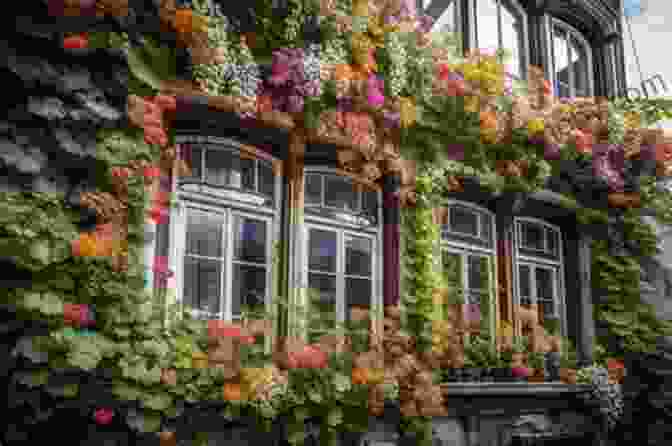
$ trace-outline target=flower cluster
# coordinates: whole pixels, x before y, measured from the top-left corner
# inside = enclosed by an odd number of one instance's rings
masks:
[[[240,45],[236,63],[232,64],[232,93],[236,96],[239,103],[238,111],[242,117],[252,117],[256,112],[256,100],[261,88],[261,76],[259,68],[254,59],[251,52],[243,38]]]
[[[272,75],[266,80],[265,93],[270,96],[275,109],[292,113],[299,113],[303,110],[305,97],[315,97],[321,95],[321,85],[319,71],[319,60],[315,54],[316,48],[312,47],[307,52],[298,48],[284,48],[274,51],[273,56]]]
[[[387,82],[390,96],[400,96],[407,84],[408,80],[407,57],[406,46],[400,32],[392,32],[387,34],[385,42],[390,61],[390,65]]]

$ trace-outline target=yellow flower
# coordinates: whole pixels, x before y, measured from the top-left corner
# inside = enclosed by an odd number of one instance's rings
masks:
[[[411,98],[403,98],[403,97],[399,99],[400,105],[400,113],[401,123],[402,127],[408,127],[412,126],[415,122],[417,118],[417,112],[416,107]]]
[[[369,16],[369,5],[368,0],[354,0],[352,4],[352,12],[353,16],[365,17]]]
[[[497,142],[497,129],[495,128],[482,128],[480,134],[482,142],[489,144],[493,144]]]
[[[96,256],[98,250],[96,242],[96,239],[92,236],[88,234],[82,234],[80,237],[80,256]]]
[[[545,127],[543,119],[542,119],[536,118],[538,119],[533,119],[528,122],[528,133],[532,135],[533,134],[543,133]]]
[[[478,97],[476,96],[465,96],[464,101],[464,107],[466,111],[473,113],[477,113],[479,110],[480,106],[480,102]]]

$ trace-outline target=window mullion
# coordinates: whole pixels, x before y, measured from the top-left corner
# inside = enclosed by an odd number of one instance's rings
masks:
[[[501,4],[501,0],[496,0],[497,19],[498,27],[497,31],[498,35],[498,50],[502,51],[503,47],[502,22]],[[502,63],[502,58],[498,54],[498,58]]]
[[[232,245],[231,240],[233,232],[232,226],[233,215],[229,209],[225,213],[224,223],[222,225],[222,251],[224,259],[222,263],[220,300],[219,309],[221,318],[228,321],[232,320],[231,307],[231,297],[232,281],[226,279],[233,278],[232,269]]]
[[[344,231],[340,230],[339,229],[337,237],[337,282],[336,317],[337,323],[341,323],[345,320],[344,317],[346,311],[345,296],[345,265],[346,261],[345,256],[345,236]]]

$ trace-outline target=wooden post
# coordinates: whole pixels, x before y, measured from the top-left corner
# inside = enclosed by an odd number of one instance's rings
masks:
[[[517,333],[518,324],[516,314],[516,309],[513,303],[514,298],[513,289],[513,216],[497,212],[497,257],[498,267],[497,271],[498,275],[497,280],[498,287],[499,315],[501,321],[509,323],[513,328],[514,333]]]
[[[400,180],[399,175],[389,173],[384,176],[383,183],[383,291],[384,305],[398,305],[400,294],[400,285],[399,281],[400,269],[399,241],[400,233],[400,215],[399,196]]]

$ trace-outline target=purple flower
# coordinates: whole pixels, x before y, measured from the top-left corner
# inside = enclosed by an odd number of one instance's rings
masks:
[[[427,15],[423,15],[419,18],[418,22],[417,29],[418,30],[424,33],[429,33],[431,29],[434,22],[434,20],[431,16]]]
[[[296,95],[292,95],[287,98],[287,108],[290,113],[299,113],[303,111],[304,103],[304,99],[300,96]]]
[[[560,157],[561,153],[559,145],[552,143],[548,143],[545,145],[544,158],[548,161],[556,161],[560,159]]]
[[[399,127],[401,118],[399,113],[384,111],[383,113],[385,126],[389,128],[395,128]]]
[[[446,151],[450,160],[459,161],[464,160],[465,154],[465,148],[463,144],[447,144]]]

